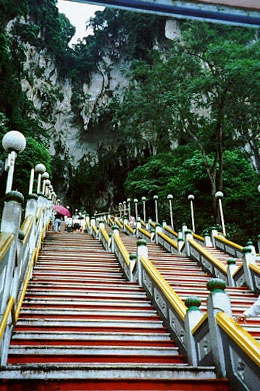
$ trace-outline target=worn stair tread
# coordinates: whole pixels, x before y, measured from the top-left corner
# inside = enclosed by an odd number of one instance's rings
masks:
[[[26,318],[18,319],[17,326],[22,325],[31,325],[54,326],[58,325],[67,326],[65,325],[72,326],[70,325],[77,326],[84,326],[89,327],[93,326],[102,327],[105,325],[107,326],[111,325],[113,327],[117,326],[118,327],[146,327],[153,328],[162,326],[163,322],[160,320],[126,320],[128,321],[122,320],[123,321],[113,320],[92,319],[90,320],[86,319],[82,320],[60,321],[48,320],[49,319],[43,320],[34,319]]]
[[[179,355],[177,347],[147,347],[125,346],[123,347],[119,345],[111,346],[76,346],[68,344],[68,346],[39,346],[33,346],[21,345],[17,346],[11,345],[9,351],[9,355],[36,355],[40,354],[53,355],[100,355],[104,356],[109,355],[135,355],[133,356],[142,355],[150,355],[154,356],[167,355],[167,357],[173,355]]]
[[[112,340],[114,341],[123,339],[124,340],[130,339],[133,340],[141,340],[145,341],[156,340],[171,341],[169,333],[152,333],[148,334],[140,332],[134,332],[130,333],[119,330],[115,332],[73,332],[75,333],[67,332],[63,332],[55,331],[47,332],[44,330],[35,332],[33,331],[22,332],[24,331],[15,331],[13,335],[13,339],[25,338],[52,339],[64,339],[71,340],[69,339],[86,340]]]
[[[107,299],[106,301],[88,298],[89,299],[84,298],[84,300],[75,299],[73,298],[69,300],[66,298],[56,298],[50,297],[46,298],[38,297],[40,298],[34,297],[33,299],[25,298],[23,305],[34,305],[32,304],[38,305],[42,304],[43,305],[52,305],[73,306],[74,309],[77,306],[93,307],[98,306],[118,308],[124,307],[125,308],[131,308],[135,307],[139,309],[140,308],[149,310],[151,307],[149,301],[134,301],[121,300],[123,301],[117,300],[110,301]]]

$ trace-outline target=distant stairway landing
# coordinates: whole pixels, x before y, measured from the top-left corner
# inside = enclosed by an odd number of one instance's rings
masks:
[[[0,370],[0,387],[1,391],[48,390],[153,390],[228,391],[228,384],[227,380],[216,379],[214,369],[210,367],[196,368],[187,365],[142,289],[135,283],[126,282],[114,254],[105,252],[98,241],[85,234],[62,234],[48,233],[42,249],[25,297],[18,321],[14,330],[9,352],[7,365]]]

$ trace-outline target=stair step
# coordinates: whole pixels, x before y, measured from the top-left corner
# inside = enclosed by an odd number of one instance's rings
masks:
[[[55,363],[55,365],[47,363],[43,366],[38,364],[10,365],[6,368],[0,369],[0,378],[5,379],[22,379],[28,380],[28,375],[35,380],[59,379],[59,381],[71,379],[77,382],[85,382],[86,385],[92,378],[94,387],[97,380],[109,381],[111,378],[112,390],[116,389],[113,383],[116,379],[125,382],[127,378],[126,387],[120,390],[130,390],[127,386],[129,380],[138,381],[141,386],[146,379],[151,379],[153,382],[160,379],[171,380],[180,387],[180,382],[186,383],[186,390],[199,390],[198,386],[203,383],[216,384],[221,381],[222,387],[209,389],[203,388],[201,390],[228,391],[228,388],[222,388],[227,381],[217,380],[213,367],[191,367],[186,364],[165,364],[159,363],[155,366],[148,363],[127,363],[127,365],[123,363],[113,363],[109,364],[103,363],[83,364],[71,364]],[[94,389],[92,388],[75,388],[75,390]],[[46,390],[50,391],[50,385]],[[181,390],[181,388],[175,388],[175,390]],[[73,390],[69,386],[67,389]],[[35,390],[35,387],[29,389]],[[103,388],[97,388],[99,391]],[[190,387],[194,384],[194,388]]]
[[[19,315],[21,319],[27,318],[34,319],[39,319],[50,320],[54,319],[58,321],[63,320],[76,320],[74,319],[81,320],[103,320],[101,321],[110,320],[117,320],[130,321],[133,319],[138,321],[143,320],[155,321],[160,319],[158,315],[150,314],[150,313],[135,315],[137,314],[129,314],[128,312],[123,314],[116,314],[110,311],[109,313],[102,313],[100,314],[96,312],[94,314],[90,313],[87,314],[78,312],[69,313],[66,311],[58,312],[54,313],[50,313],[50,311],[46,311],[33,313],[31,312],[25,312]]]
[[[27,356],[40,355],[59,356],[63,355],[70,356],[78,356],[82,355],[87,356],[109,356],[111,355],[116,356],[120,356],[124,355],[129,356],[179,356],[178,352],[178,348],[174,347],[151,347],[123,346],[113,345],[115,346],[88,346],[90,345],[79,346],[69,345],[63,346],[25,346],[22,345],[18,346],[11,345],[9,351],[9,356],[20,355]]]
[[[90,293],[87,289],[81,290],[71,290],[65,287],[56,287],[56,289],[50,288],[51,287],[41,289],[36,287],[28,289],[26,295],[28,296],[35,295],[40,296],[45,295],[43,296],[49,295],[54,296],[52,295],[59,296],[59,295],[66,296],[88,297],[87,298],[94,296],[94,297],[111,298],[111,299],[120,297],[122,301],[128,299],[133,299],[137,298],[139,300],[143,300],[141,299],[148,300],[144,292],[126,292],[118,291],[120,292],[111,291],[113,292],[101,291],[97,291],[91,290]]]
[[[138,363],[142,364],[155,363],[153,364],[162,363],[168,364],[173,363],[183,363],[183,355],[155,355],[154,352],[152,356],[140,355],[136,355],[136,352],[127,355],[113,354],[108,354],[107,356],[101,353],[100,355],[79,353],[77,354],[73,354],[69,351],[66,353],[61,354],[60,349],[56,350],[52,348],[51,350],[56,351],[58,355],[54,355],[50,350],[49,354],[41,352],[43,353],[36,354],[34,349],[31,349],[32,353],[31,354],[26,351],[22,354],[13,354],[11,351],[8,356],[8,364],[40,363],[44,364],[49,363],[91,363],[92,365],[95,363]],[[72,351],[75,352],[74,348]]]
[[[25,318],[20,319],[20,317],[15,327],[24,326],[38,326],[59,327],[57,326],[68,327],[72,326],[75,327],[106,327],[129,328],[133,328],[131,327],[140,328],[150,328],[150,329],[162,327],[163,322],[158,320],[139,320],[141,321],[135,320],[108,320],[110,319],[104,320],[100,319],[94,320],[82,319],[61,321],[49,320],[47,319],[45,320]]]
[[[104,342],[113,341],[124,341],[126,340],[138,342],[139,341],[160,341],[165,341],[173,343],[170,338],[170,334],[166,332],[164,333],[152,333],[147,334],[143,332],[135,332],[129,333],[119,330],[115,332],[96,332],[98,331],[90,332],[78,332],[73,333],[69,332],[60,332],[56,331],[47,332],[43,330],[39,332],[20,332],[16,330],[13,335],[13,340],[15,341],[21,339],[27,339],[31,340],[36,339],[41,339],[45,341],[56,340],[62,340],[64,339],[70,341],[70,340],[85,341],[99,341]]]
[[[141,340],[112,340],[108,341],[104,339],[96,340],[88,340],[80,339],[82,340],[72,339],[55,339],[47,340],[31,338],[33,337],[31,335],[29,339],[13,339],[11,343],[11,347],[20,347],[37,346],[39,345],[43,348],[58,346],[62,346],[64,348],[68,346],[72,347],[81,346],[87,347],[100,346],[105,348],[113,346],[113,347],[118,346],[118,347],[127,346],[131,346],[132,348],[147,347],[173,347],[173,341],[163,341]]]
[[[41,297],[37,298],[30,299],[26,298],[23,303],[23,306],[27,307],[30,306],[36,306],[34,307],[41,306],[47,306],[54,307],[59,306],[63,308],[75,308],[75,306],[87,309],[87,308],[104,307],[112,309],[114,308],[117,309],[125,308],[135,309],[150,310],[152,305],[147,301],[128,301],[124,300],[124,301],[117,300],[111,301],[107,300],[104,303],[104,300],[92,299],[84,300],[72,299],[69,300],[64,298],[54,299],[52,298],[44,299]]]

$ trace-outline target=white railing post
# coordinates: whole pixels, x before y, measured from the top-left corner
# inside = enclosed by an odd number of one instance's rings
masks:
[[[188,363],[193,366],[198,366],[198,360],[195,343],[194,338],[192,334],[192,330],[201,319],[203,317],[203,313],[199,308],[201,304],[201,302],[199,298],[195,297],[189,297],[185,300],[185,304],[188,308],[186,312],[185,319],[184,318],[185,332],[185,337],[187,349]]]
[[[130,282],[133,282],[134,281],[134,277],[133,272],[135,265],[137,261],[137,255],[135,253],[131,253],[129,256],[130,266]]]
[[[114,237],[115,235],[119,235],[119,227],[117,225],[113,225],[112,228],[113,233],[112,235],[111,250],[113,254],[115,251],[115,246]]]
[[[156,224],[155,229],[155,241],[157,245],[159,240],[158,237],[158,232],[162,232],[163,231],[161,226],[160,224]]]
[[[211,349],[214,363],[216,368],[216,372],[218,377],[225,377],[227,376],[226,372],[224,346],[219,327],[216,320],[216,315],[220,312],[225,312],[232,317],[232,311],[230,302],[229,297],[224,291],[226,287],[226,282],[218,278],[214,278],[207,282],[207,287],[210,292],[207,300],[208,318],[210,338]]]
[[[193,238],[190,230],[186,230],[184,234],[185,236],[185,252],[189,258],[190,255],[190,247],[189,240]]]
[[[211,247],[212,245],[211,239],[208,231],[207,230],[204,234],[204,243],[205,247]]]
[[[137,241],[137,256],[138,274],[138,282],[141,287],[142,285],[142,275],[141,264],[140,259],[141,257],[148,258],[148,250],[146,242],[146,240],[142,239],[141,239]]]
[[[216,246],[215,236],[219,233],[218,232],[216,228],[217,227],[212,227],[211,230],[211,240],[213,247],[217,247]]]
[[[234,258],[229,258],[227,261],[227,269],[228,281],[228,285],[234,287],[235,285],[235,283],[233,277],[234,272],[237,270],[236,261]]]
[[[249,265],[250,265],[250,263],[256,264],[256,258],[255,254],[252,253],[252,248],[248,246],[243,248],[243,268],[245,280],[248,287],[253,291],[254,289],[254,285],[252,279],[252,277]]]

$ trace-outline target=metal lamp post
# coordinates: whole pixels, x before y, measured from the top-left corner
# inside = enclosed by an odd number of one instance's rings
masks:
[[[153,197],[155,204],[155,219],[157,225],[158,223],[158,195],[154,195]]]
[[[130,222],[131,210],[131,199],[129,198],[127,198],[128,208],[128,214],[129,220]]]
[[[137,222],[138,214],[138,204],[137,206],[138,202],[138,199],[135,198],[134,200],[135,208],[135,216]]]
[[[143,196],[141,199],[143,203],[143,217],[145,223],[146,221],[146,207],[145,203],[146,201],[146,197]]]
[[[42,185],[42,191],[43,195],[45,194],[45,190],[46,180],[50,179],[49,178],[49,176],[48,172],[45,171],[42,175],[41,178],[43,180]]]
[[[44,192],[45,190],[45,194],[48,198],[49,192],[49,186],[51,185],[51,181],[48,179],[46,179],[45,182],[45,187]]]
[[[190,202],[191,219],[192,225],[192,230],[195,234],[195,226],[194,211],[193,202],[195,198],[194,195],[191,194],[187,197]]]
[[[13,130],[5,134],[2,140],[2,145],[5,151],[8,152],[8,156],[5,163],[5,168],[8,172],[7,182],[6,187],[6,193],[10,192],[12,189],[14,170],[15,162],[17,155],[18,154],[24,150],[26,145],[26,140],[22,133],[19,132],[15,130]]]
[[[123,201],[123,219],[126,213],[126,201]]]
[[[170,218],[171,224],[172,229],[173,227],[173,217],[172,204],[173,196],[172,194],[168,194],[167,198],[169,201]]]
[[[46,170],[46,169],[45,165],[41,164],[37,164],[35,167],[35,172],[38,173],[37,190],[37,194],[41,193],[40,192],[41,186],[41,179],[42,175]]]
[[[119,217],[121,218],[122,210],[122,204],[120,201],[119,206],[119,213],[120,213]]]
[[[219,206],[220,215],[222,228],[224,236],[226,236],[226,232],[225,227],[224,218],[222,202],[222,199],[224,195],[221,191],[218,191],[217,193],[216,191],[215,198],[218,200]]]

